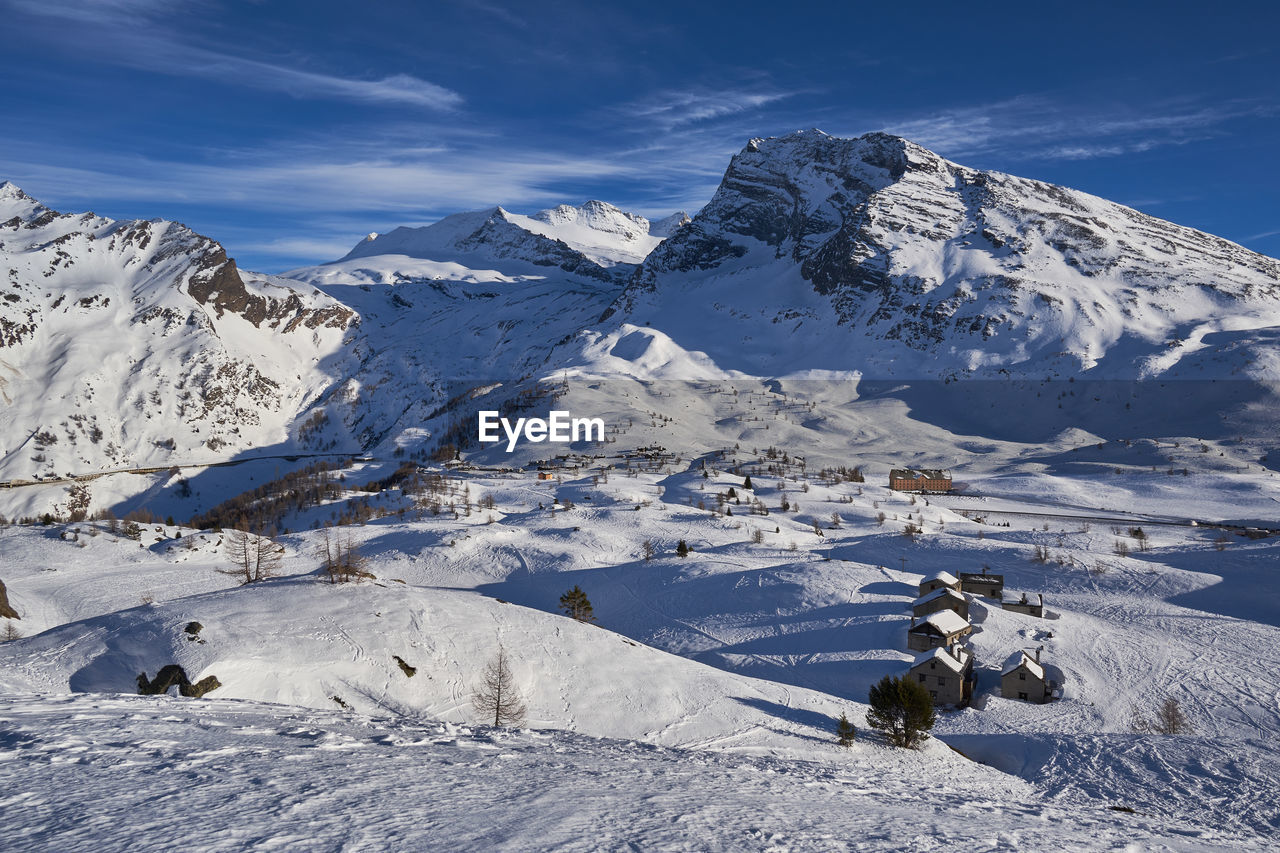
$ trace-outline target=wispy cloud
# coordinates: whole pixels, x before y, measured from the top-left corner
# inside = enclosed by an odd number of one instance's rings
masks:
[[[300,98],[330,98],[369,103],[404,104],[436,110],[448,110],[460,105],[464,100],[458,93],[410,75],[398,74],[372,80],[350,78],[298,69],[206,50],[175,46],[167,46],[185,56],[184,63],[176,63],[161,50],[121,58],[121,64],[172,74],[210,78],[254,88],[278,91]]]
[[[163,0],[99,0],[93,4],[63,0],[0,0],[0,3],[34,18],[56,19],[58,42],[116,65],[169,75],[203,78],[255,89],[281,92],[297,98],[335,99],[372,104],[399,104],[434,110],[452,110],[464,102],[460,93],[408,74],[395,74],[373,79],[347,77],[310,68],[294,67],[195,44],[175,33],[165,22],[179,8]],[[194,3],[181,10],[187,13],[202,4]]]
[[[1177,145],[1208,138],[1219,133],[1222,125],[1237,119],[1264,114],[1270,109],[1264,105],[1242,102],[1201,106],[1186,104],[1154,104],[1142,113],[1120,106],[1075,108],[1046,97],[1026,96],[991,103],[940,111],[930,114],[887,121],[879,129],[904,136],[950,157],[994,153],[1020,159],[1083,160],[1139,153],[1163,146]]]
[[[553,188],[565,180],[589,180],[626,175],[632,168],[623,163],[581,156],[531,152],[524,156],[487,149],[471,151],[441,151],[420,156],[376,156],[367,145],[340,147],[317,153],[309,146],[283,146],[269,155],[242,153],[206,163],[177,162],[131,157],[98,156],[92,169],[66,165],[49,165],[51,160],[73,161],[75,152],[27,151],[25,157],[0,156],[0,172],[51,202],[89,197],[146,201],[157,203],[195,201],[205,205],[224,205],[246,210],[278,212],[328,210],[416,213],[425,211],[448,212],[500,203],[523,204],[553,199]],[[13,139],[3,146],[12,153],[22,143]]]
[[[618,107],[617,111],[645,123],[668,129],[754,110],[792,96],[797,93],[770,91],[732,90],[701,90],[665,91]]]

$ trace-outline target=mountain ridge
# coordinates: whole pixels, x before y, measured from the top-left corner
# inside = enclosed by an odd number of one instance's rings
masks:
[[[1073,189],[957,165],[907,140],[881,133],[846,139],[806,131],[749,142],[731,161],[715,197],[691,220],[679,213],[655,223],[599,201],[555,207],[526,218],[498,206],[365,238],[343,259],[273,277],[241,272],[219,244],[174,223],[57,214],[9,183],[0,186],[0,260],[8,261],[9,288],[0,307],[0,392],[16,404],[14,438],[0,456],[0,477],[29,477],[203,458],[271,445],[282,453],[431,447],[458,437],[466,412],[451,405],[475,387],[502,388],[483,403],[498,408],[554,374],[647,381],[733,377],[834,377],[944,383],[960,379],[1240,379],[1263,384],[1280,376],[1280,262]]]

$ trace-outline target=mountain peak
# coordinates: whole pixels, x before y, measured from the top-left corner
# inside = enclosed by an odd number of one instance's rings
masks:
[[[858,329],[877,344],[862,355],[861,368],[898,376],[903,369],[928,371],[945,358],[957,372],[972,374],[1031,369],[1054,375],[1098,368],[1100,374],[1148,376],[1168,371],[1187,352],[1179,345],[1212,317],[1257,313],[1270,326],[1280,292],[1278,263],[1218,238],[1165,222],[1082,192],[955,164],[906,139],[882,131],[844,139],[813,130],[751,140],[732,160],[713,198],[698,215],[651,254],[606,317],[621,310],[629,323],[689,323],[701,333],[726,320],[688,306],[724,303],[726,290],[783,318],[802,317],[804,298],[828,301],[833,324]],[[812,290],[801,299],[777,301],[776,282],[806,282]],[[745,296],[753,278],[761,289]]]
[[[21,188],[9,181],[0,182],[0,199],[26,200],[31,198]]]
[[[671,236],[681,228],[688,225],[692,220],[686,211],[678,211],[662,219],[651,221],[649,231],[652,236],[665,239]]]
[[[611,204],[597,200],[590,200],[577,207],[564,204],[533,214],[530,219],[554,225],[562,225],[576,223],[596,231],[637,235],[649,233],[649,222],[644,217],[626,212]]]

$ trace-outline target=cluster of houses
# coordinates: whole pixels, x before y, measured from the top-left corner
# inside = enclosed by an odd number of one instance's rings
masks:
[[[984,570],[980,572],[961,572],[958,578],[945,570],[920,581],[919,596],[912,604],[912,618],[908,633],[908,649],[919,653],[909,671],[909,677],[924,685],[938,705],[965,705],[970,701],[975,684],[973,652],[963,643],[973,630],[966,593],[1002,602],[1002,608],[1043,617],[1043,597],[1032,603],[1024,594],[1019,601],[1004,602],[1004,577]],[[1052,696],[1053,686],[1040,662],[1041,647],[1031,655],[1024,651],[1014,652],[1001,671],[1001,696],[1031,702],[1045,702]]]

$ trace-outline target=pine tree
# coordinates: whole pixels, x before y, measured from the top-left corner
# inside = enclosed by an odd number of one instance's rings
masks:
[[[497,655],[486,665],[481,682],[472,695],[472,705],[486,724],[491,718],[493,727],[519,726],[525,719],[526,706],[515,686],[514,679],[503,647],[499,645]]]
[[[688,556],[690,550],[685,540],[681,539],[677,544],[676,553],[678,556],[683,558]]]
[[[561,611],[567,616],[581,622],[594,622],[593,609],[585,593],[576,585],[560,597],[559,602]]]
[[[914,748],[927,740],[936,720],[932,698],[924,686],[906,676],[896,677],[886,676],[869,690],[869,704],[871,708],[867,715],[868,725],[885,733],[890,744],[906,748]]]
[[[744,482],[743,487],[746,490],[752,490],[753,492],[753,487],[751,479],[749,475],[747,475]]]
[[[843,747],[850,747],[856,738],[856,728],[854,724],[848,720],[846,714],[842,712],[841,717],[838,719],[836,732],[839,745]]]

